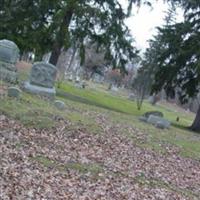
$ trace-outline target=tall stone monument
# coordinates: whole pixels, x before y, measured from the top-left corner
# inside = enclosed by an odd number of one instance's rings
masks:
[[[17,80],[17,70],[16,65],[15,67],[17,61],[19,57],[19,49],[15,43],[11,41],[7,40],[3,39],[5,40],[0,40],[0,80],[3,80],[7,82],[15,83]]]
[[[29,92],[32,93],[49,97],[53,97],[56,93],[54,85],[56,76],[57,70],[55,66],[51,64],[43,62],[37,62],[33,64],[30,75],[29,79],[24,85],[24,89]]]

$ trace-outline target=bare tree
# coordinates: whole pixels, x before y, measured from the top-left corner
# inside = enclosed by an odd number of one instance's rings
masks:
[[[151,78],[149,74],[149,73],[146,72],[142,70],[139,70],[137,75],[135,79],[133,81],[132,88],[135,94],[136,94],[137,102],[137,109],[140,110],[142,106],[143,101],[146,95],[148,95],[150,93],[151,85]]]

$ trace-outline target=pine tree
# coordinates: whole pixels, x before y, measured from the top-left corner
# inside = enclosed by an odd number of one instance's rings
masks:
[[[56,65],[59,56],[63,48],[67,49],[75,44],[79,50],[82,61],[84,61],[85,49],[85,44],[89,42],[98,44],[98,47],[104,46],[106,50],[105,55],[106,59],[111,60],[114,67],[121,67],[122,70],[129,59],[130,60],[134,58],[137,51],[133,45],[133,40],[128,29],[125,25],[124,21],[130,14],[133,3],[138,4],[143,0],[128,0],[128,8],[124,10],[118,0],[67,0],[59,0],[55,1],[47,0],[20,0],[16,1],[12,0],[4,0],[1,8],[0,17],[2,20],[3,27],[0,31],[0,38],[6,38],[14,40],[22,50],[32,49],[36,49],[37,54],[42,54],[50,50],[52,52],[50,60],[51,63]]]
[[[200,14],[200,2],[196,0],[197,1],[179,1],[185,10],[185,18],[184,22],[179,23],[175,23],[171,22],[162,27],[158,28],[158,36],[153,40],[153,44],[158,43],[160,47],[156,49],[159,49],[158,54],[151,57],[152,61],[147,57],[146,62],[150,64],[149,66],[153,67],[153,63],[156,70],[154,72],[154,78],[155,78],[153,83],[152,92],[158,92],[163,88],[167,91],[168,95],[174,92],[177,87],[180,91],[179,95],[180,99],[183,103],[187,101],[190,97],[194,97],[198,94],[199,90],[200,78],[200,62],[199,64],[200,56]],[[199,106],[195,120],[190,128],[195,131],[200,132],[200,108]],[[147,52],[151,52],[151,56],[155,50],[151,45]]]

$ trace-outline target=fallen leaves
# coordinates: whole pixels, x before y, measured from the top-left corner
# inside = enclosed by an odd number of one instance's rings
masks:
[[[39,129],[27,128],[23,126],[18,122],[1,115],[0,118],[0,199],[4,200],[9,199],[55,199],[92,200],[97,199],[106,200],[111,199],[115,200],[148,199],[180,200],[189,199],[198,199],[200,195],[200,162],[196,160],[181,157],[171,146],[167,146],[168,153],[164,155],[145,149],[140,147],[124,135],[120,134],[121,128],[126,128],[133,133],[135,137],[144,141],[146,140],[146,136],[136,129],[118,124],[110,123],[108,117],[101,115],[97,115],[96,120],[104,133],[102,134],[91,134],[86,128],[82,127],[71,128],[72,126],[71,122],[63,119],[59,119],[59,125],[53,128],[47,129]]]

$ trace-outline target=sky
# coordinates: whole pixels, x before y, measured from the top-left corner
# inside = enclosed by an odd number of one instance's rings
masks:
[[[164,4],[162,0],[155,0],[152,5],[152,8],[146,5],[144,5],[139,8],[134,8],[132,12],[132,16],[126,20],[126,24],[129,28],[130,29],[132,34],[135,39],[137,48],[141,49],[143,53],[143,51],[148,47],[148,40],[151,39],[154,34],[156,34],[156,26],[161,26],[164,22],[164,18],[169,7],[165,2]],[[177,21],[179,21],[183,20],[183,15],[181,9],[177,9]],[[128,0],[120,0],[121,4],[125,6],[127,1]]]

